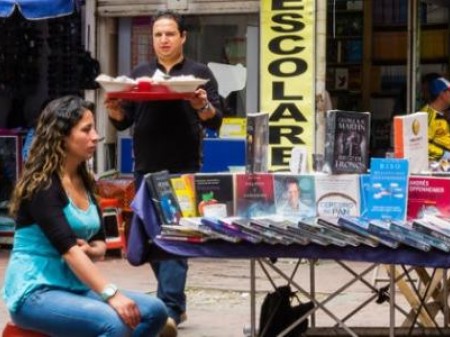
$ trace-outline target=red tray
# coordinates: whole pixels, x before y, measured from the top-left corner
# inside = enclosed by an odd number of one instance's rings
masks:
[[[181,100],[188,99],[192,97],[193,93],[183,93],[173,92],[169,90],[166,86],[162,85],[157,85],[144,82],[144,83],[140,82],[132,91],[111,92],[106,95],[111,98],[117,98],[122,99],[139,101],[150,100]]]
[[[193,93],[187,93],[165,92],[160,92],[130,91],[126,91],[124,92],[111,92],[107,94],[108,97],[122,99],[138,101],[153,100],[183,100],[188,99],[192,97]]]

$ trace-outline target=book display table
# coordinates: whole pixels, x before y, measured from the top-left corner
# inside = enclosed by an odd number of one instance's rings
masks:
[[[398,310],[408,317],[409,325],[409,334],[413,334],[414,330],[425,328],[431,328],[446,335],[448,320],[447,292],[447,279],[446,270],[450,265],[450,254],[436,250],[425,252],[404,246],[394,249],[382,246],[374,247],[365,246],[351,247],[321,246],[314,244],[302,245],[277,245],[242,243],[234,244],[217,240],[204,243],[170,242],[156,238],[160,230],[160,224],[147,190],[144,183],[138,190],[132,205],[135,213],[132,225],[132,232],[139,233],[153,242],[147,256],[157,259],[177,256],[189,257],[236,258],[248,259],[252,260],[250,273],[251,281],[251,337],[256,336],[255,321],[255,276],[254,269],[257,262],[262,268],[272,270],[315,303],[315,307],[304,316],[313,314],[317,310],[322,310],[335,321],[337,326],[343,329],[349,336],[358,336],[355,331],[344,323],[349,317],[370,302],[363,303],[347,317],[340,319],[324,305],[355,282],[362,282],[374,292],[373,299],[381,295],[379,290],[363,278],[381,264],[387,265],[390,283],[389,300],[389,336],[395,336],[395,312]],[[343,285],[326,299],[316,300],[314,289],[314,262],[310,267],[311,290],[307,291],[293,280],[295,269],[292,274],[287,275],[277,268],[276,264],[272,263],[272,258],[291,258],[311,260],[324,259],[334,260],[343,268],[353,275],[353,279]],[[396,285],[411,307],[411,315],[395,304],[395,293]],[[358,261],[370,263],[369,267],[359,273],[353,270],[345,261]],[[416,271],[422,285],[420,291],[416,289],[415,284],[409,280],[411,271]],[[444,322],[440,328],[434,318],[441,311],[444,315]],[[429,308],[429,300],[437,300],[439,304]],[[314,326],[314,317],[311,324]]]

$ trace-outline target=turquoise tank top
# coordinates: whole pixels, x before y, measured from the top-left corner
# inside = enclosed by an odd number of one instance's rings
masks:
[[[60,254],[53,246],[36,223],[16,230],[14,236],[14,244],[5,275],[3,290],[3,297],[9,311],[17,311],[26,296],[39,289],[45,288],[60,289],[72,292],[84,292],[89,290],[72,271]],[[88,240],[94,236],[100,228],[100,218],[95,204],[90,200],[89,208],[85,211],[79,208],[70,201],[63,210],[68,222],[78,238]]]

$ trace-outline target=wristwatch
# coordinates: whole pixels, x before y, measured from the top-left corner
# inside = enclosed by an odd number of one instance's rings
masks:
[[[103,290],[101,291],[100,296],[102,299],[102,300],[106,302],[116,294],[118,290],[117,286],[114,284],[107,284]]]
[[[199,112],[197,113],[203,113],[205,111],[210,109],[210,103],[208,100],[205,105],[197,111]]]

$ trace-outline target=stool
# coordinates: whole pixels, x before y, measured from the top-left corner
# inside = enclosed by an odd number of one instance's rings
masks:
[[[2,333],[2,337],[48,337],[47,335],[37,332],[29,330],[24,329],[19,327],[13,323],[8,321]]]
[[[107,249],[121,249],[122,256],[125,256],[126,252],[126,242],[124,230],[124,222],[122,216],[122,212],[119,206],[119,200],[115,198],[100,198],[99,205],[102,211],[102,215],[105,227]]]

